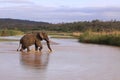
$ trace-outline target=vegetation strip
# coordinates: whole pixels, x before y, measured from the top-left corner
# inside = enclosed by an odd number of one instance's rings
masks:
[[[109,45],[120,46],[120,33],[113,32],[111,33],[103,33],[105,32],[101,33],[87,32],[83,33],[79,38],[79,42],[89,43],[100,44],[105,44]]]

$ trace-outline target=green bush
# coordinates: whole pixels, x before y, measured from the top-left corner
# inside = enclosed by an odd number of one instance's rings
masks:
[[[17,30],[10,30],[4,29],[6,30],[0,30],[0,36],[11,36],[20,35],[24,34],[24,32]]]
[[[100,44],[104,44],[111,45],[120,46],[120,34],[99,34],[101,33],[97,34],[91,33],[86,32],[82,34],[79,38],[79,42],[90,43]]]

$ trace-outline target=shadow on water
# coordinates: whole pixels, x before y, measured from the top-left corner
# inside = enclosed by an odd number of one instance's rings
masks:
[[[46,69],[49,61],[49,55],[51,54],[47,53],[42,54],[44,53],[37,53],[39,52],[35,53],[21,52],[20,57],[20,61],[22,65],[23,66],[27,68],[41,69]]]

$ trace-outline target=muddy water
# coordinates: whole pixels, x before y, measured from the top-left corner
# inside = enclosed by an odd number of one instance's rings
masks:
[[[71,39],[53,39],[51,40],[60,44],[50,46],[53,48],[53,52],[51,53],[48,52],[48,50],[45,45],[43,50],[41,53],[32,51],[28,53],[25,51],[21,53],[22,52],[17,52],[16,50],[18,46],[18,42],[0,42],[0,79],[3,80],[120,80],[120,48],[118,47],[106,46],[102,45],[98,45],[86,44],[78,43],[77,40]]]

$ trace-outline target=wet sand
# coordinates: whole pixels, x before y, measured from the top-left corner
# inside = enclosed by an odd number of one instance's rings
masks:
[[[32,51],[28,53],[25,51],[21,53],[22,52],[17,52],[16,50],[18,47],[18,42],[0,42],[0,79],[3,80],[120,80],[120,48],[111,46],[99,45],[88,44],[78,43],[77,40],[73,39],[52,39],[53,42],[60,43],[58,44],[54,44],[50,46],[53,48],[53,52],[51,53],[49,53],[48,48],[47,50],[46,45],[42,46],[44,47],[42,52],[36,52]],[[32,49],[33,51],[33,47],[31,47]]]

